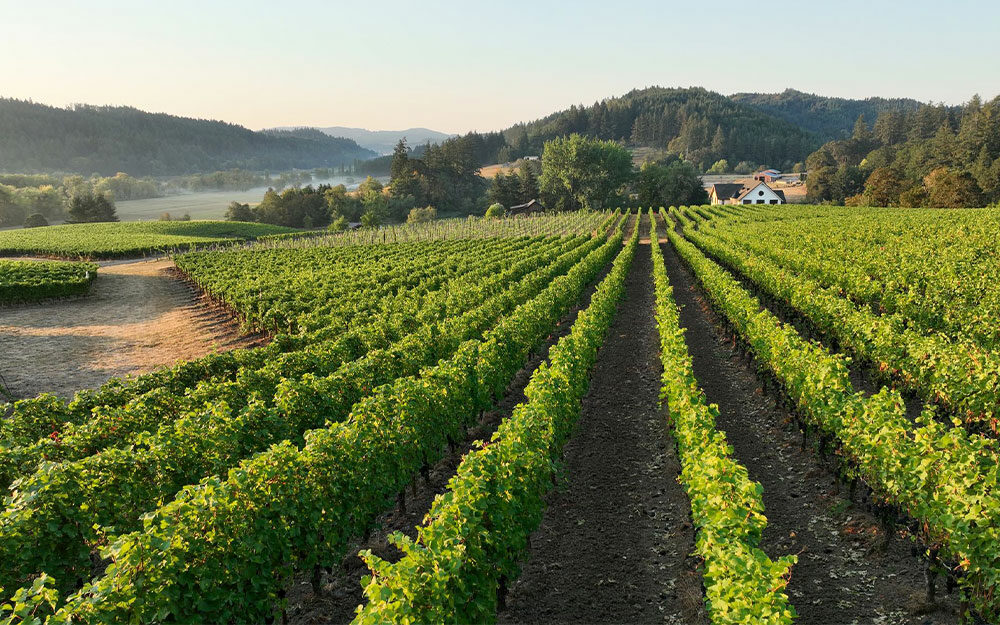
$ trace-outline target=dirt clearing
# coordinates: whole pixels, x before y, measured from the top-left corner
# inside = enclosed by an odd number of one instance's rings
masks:
[[[30,397],[46,391],[68,398],[77,390],[97,387],[112,377],[147,372],[181,359],[187,360],[213,352],[260,344],[262,337],[241,337],[238,326],[226,311],[214,305],[179,277],[171,260],[103,263],[87,297],[0,308],[0,374],[11,392],[18,398]]]

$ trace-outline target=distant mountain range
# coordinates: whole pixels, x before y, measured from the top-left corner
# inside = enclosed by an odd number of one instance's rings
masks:
[[[403,136],[411,147],[444,142],[456,136],[424,128],[400,130],[374,130],[336,126],[320,128],[288,127],[255,131],[230,123],[146,112],[130,107],[77,105],[62,109],[27,101],[0,98],[0,172],[60,172],[167,176],[237,168],[274,171],[340,166],[390,153]],[[675,153],[705,168],[722,158],[732,166],[744,161],[787,169],[827,141],[848,137],[859,114],[871,125],[882,111],[912,112],[924,105],[915,100],[875,98],[860,100],[819,96],[789,89],[777,94],[738,94],[727,96],[700,88],[681,89],[652,87],[599,101],[589,106],[577,106],[497,132],[464,136],[477,161],[484,163],[506,162],[525,155],[540,155],[545,141],[574,132]]]
[[[351,139],[362,147],[373,151],[381,155],[390,154],[400,139],[405,137],[408,145],[412,147],[427,143],[439,143],[456,135],[445,133],[425,128],[411,128],[404,130],[370,130],[359,128],[336,126],[329,127],[317,127],[316,129],[330,136]],[[279,127],[274,130],[294,130],[303,127]]]

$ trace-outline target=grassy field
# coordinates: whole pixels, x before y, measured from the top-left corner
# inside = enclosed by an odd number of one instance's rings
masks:
[[[114,258],[135,257],[206,245],[229,244],[254,239],[264,235],[294,232],[294,229],[255,223],[212,221],[190,221],[186,222],[122,222],[62,225],[28,229],[0,231],[0,256],[36,255],[57,257]]]
[[[248,191],[224,191],[191,193],[138,200],[116,202],[117,213],[121,221],[145,221],[158,219],[165,211],[175,218],[188,214],[195,220],[214,220],[223,219],[230,203],[234,201],[250,204],[258,204],[267,189],[256,189]]]
[[[487,179],[492,179],[496,177],[498,173],[510,174],[518,169],[515,166],[506,164],[494,164],[482,167],[480,171],[480,176]]]
[[[223,219],[230,203],[235,201],[241,203],[255,205],[260,203],[267,189],[262,187],[243,191],[204,191],[154,198],[116,202],[117,213],[121,221],[143,221],[156,220],[165,212],[176,218],[188,213],[194,220],[212,220]],[[314,186],[325,184],[335,185],[344,184],[349,190],[356,189],[361,180],[352,177],[338,176],[330,179],[320,179],[309,182]],[[384,183],[388,182],[388,178],[380,180]]]

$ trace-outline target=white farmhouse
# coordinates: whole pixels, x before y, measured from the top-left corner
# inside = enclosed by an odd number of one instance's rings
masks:
[[[710,204],[786,204],[786,199],[783,191],[771,189],[764,181],[745,184],[735,183],[722,183],[712,185],[709,191]]]

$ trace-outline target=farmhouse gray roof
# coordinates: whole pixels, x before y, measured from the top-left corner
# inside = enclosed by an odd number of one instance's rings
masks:
[[[717,198],[730,199],[741,193],[745,187],[742,183],[718,183],[711,186],[714,191]]]

